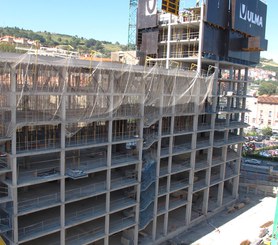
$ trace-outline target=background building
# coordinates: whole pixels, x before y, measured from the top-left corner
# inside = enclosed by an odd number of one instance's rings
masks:
[[[270,96],[264,95],[266,96],[260,96],[256,97],[248,98],[248,108],[253,111],[249,113],[248,112],[246,122],[251,126],[256,128],[260,128],[260,129],[268,127],[272,128],[274,130],[278,130],[278,97],[276,96]]]

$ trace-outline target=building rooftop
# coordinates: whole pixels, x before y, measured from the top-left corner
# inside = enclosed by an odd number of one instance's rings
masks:
[[[267,104],[278,104],[278,96],[259,96],[258,99],[258,103]]]
[[[153,73],[153,67],[149,67],[137,65],[129,65],[116,62],[101,62],[85,60],[78,59],[70,57],[66,58],[39,55],[29,54],[10,53],[0,52],[0,57],[1,63],[13,63],[16,65],[21,64],[29,64],[46,65],[60,67],[67,67],[96,69],[100,69],[115,70],[126,72],[130,71],[142,73]],[[156,70],[157,74],[166,75],[193,77],[196,75],[196,71],[177,69],[166,70],[164,67],[160,67],[156,66]]]

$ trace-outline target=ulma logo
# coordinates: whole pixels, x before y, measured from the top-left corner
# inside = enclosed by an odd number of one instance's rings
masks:
[[[241,4],[240,7],[240,18],[249,22],[250,23],[254,24],[260,27],[263,27],[263,20],[262,16],[260,16],[249,10],[248,9],[246,5],[245,4]]]
[[[146,0],[146,16],[152,15],[156,13],[156,0]]]

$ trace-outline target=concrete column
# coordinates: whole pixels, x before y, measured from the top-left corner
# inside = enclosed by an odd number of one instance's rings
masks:
[[[159,137],[159,139],[157,143],[157,147],[156,164],[156,172],[155,191],[154,205],[153,216],[154,214],[152,229],[152,239],[154,242],[156,238],[157,222],[157,218],[158,200],[159,180],[160,168],[160,163],[161,145],[161,137]],[[159,129],[159,135],[161,135],[162,124],[162,120],[160,117],[159,122],[159,126],[158,131]]]
[[[245,68],[244,78],[244,82],[242,82],[244,87],[243,88],[243,94],[246,95],[247,93],[247,89],[248,73],[248,68]],[[242,108],[245,109],[246,109],[246,98],[243,98],[242,104]],[[245,113],[242,113],[241,116],[240,120],[242,121],[240,122],[244,122],[245,118]]]
[[[198,55],[197,68],[197,72],[200,76],[201,75],[202,65],[202,59],[203,45],[204,39],[203,35],[204,29],[204,20],[203,22],[204,14],[204,3],[202,3],[201,6],[200,20],[199,33],[199,46]]]
[[[206,183],[208,187],[208,188],[204,190],[203,204],[202,211],[203,214],[207,214],[208,210],[209,194],[210,190],[211,170],[213,163],[213,151],[214,139],[215,125],[216,115],[212,113],[211,118],[211,129],[212,129],[209,134],[209,140],[210,148],[208,148],[207,160],[209,167],[206,171]],[[214,65],[215,70],[213,79],[212,92],[213,98],[212,103],[213,111],[216,111],[217,101],[218,97],[217,90],[219,82],[218,83],[219,75],[219,57],[217,57],[217,60]]]
[[[109,131],[108,138],[108,143],[109,141],[107,148],[107,164],[106,183],[107,192],[106,195],[106,207],[105,226],[105,234],[104,243],[105,245],[109,245],[109,241],[110,225],[110,214],[109,216],[110,208],[110,200],[111,182],[111,173],[112,155],[112,122],[113,121],[109,120],[108,133]]]
[[[194,101],[194,113],[195,113],[193,117],[193,130],[191,144],[191,150],[192,148],[190,162],[191,160],[191,168],[189,176],[188,203],[187,213],[186,216],[187,216],[186,220],[187,226],[190,222],[191,217],[192,201],[192,200],[194,185],[195,165],[196,161],[196,152],[197,140],[198,122],[200,97],[201,75],[201,57],[198,57],[198,66],[197,71],[198,73],[194,79],[198,79],[195,82],[194,86],[198,86],[193,90],[196,94],[192,95],[195,96]],[[199,48],[199,56],[201,55],[200,46]],[[200,39],[201,41],[202,37],[200,34]],[[202,19],[201,22],[202,24]]]
[[[234,180],[233,185],[233,187],[232,194],[234,198],[238,198],[239,192],[238,194],[239,188],[240,172],[241,157],[242,153],[242,144],[238,144],[237,155],[238,153],[239,158],[236,162],[235,168],[235,172],[236,176],[233,180]]]
[[[17,168],[17,161],[16,142],[17,144],[16,137],[16,128],[17,130],[16,121],[16,81],[16,72],[15,68],[11,67],[10,68],[10,75],[11,93],[10,97],[11,115],[11,122],[12,132],[11,139],[12,137],[11,144],[11,152],[10,157],[12,173],[12,199],[13,203],[12,224],[13,240],[14,244],[18,244],[18,215],[17,217],[18,209],[18,192],[17,181],[18,177]]]
[[[217,90],[219,82],[218,81],[219,77],[218,79],[219,73],[219,62],[218,60],[215,64],[215,72],[213,80],[212,92],[213,98],[212,104],[213,110],[214,111],[216,110],[217,100],[218,97]],[[214,120],[212,120],[212,123],[215,124]]]
[[[140,115],[139,130],[139,134],[140,140],[138,146],[138,153],[139,161],[137,165],[138,181],[139,184],[135,187],[136,189],[136,198],[137,204],[135,208],[135,220],[136,224],[134,228],[134,244],[138,244],[139,243],[138,238],[139,229],[140,213],[140,198],[141,184],[140,186],[142,173],[142,168],[143,158],[142,160],[143,152],[143,141],[144,133],[143,135],[144,121],[144,110],[145,90],[145,85],[143,81],[141,84],[140,92],[141,90],[140,97]],[[144,75],[141,75],[142,80]]]
[[[188,202],[186,209],[186,215],[185,219],[186,225],[187,226],[190,224],[191,220],[192,206],[193,194],[194,178],[195,166],[196,150],[196,146],[191,152],[190,163],[191,167],[189,175],[189,181],[188,194],[187,198]],[[196,142],[195,143],[196,145]]]
[[[59,83],[64,85],[63,88],[61,96],[61,121],[62,119],[61,128],[61,138],[60,142],[61,146],[60,159],[60,172],[61,176],[60,189],[60,198],[62,203],[60,207],[60,222],[61,226],[60,239],[60,244],[63,245],[65,244],[66,235],[65,228],[65,166],[65,151],[66,145],[65,147],[65,142],[66,134],[65,136],[66,128],[66,101],[68,94],[67,95],[67,90],[69,74],[69,73],[66,66],[60,70],[61,74],[59,78]]]
[[[210,178],[211,172],[211,168],[208,168],[206,171],[206,175],[205,179],[206,187],[207,185],[206,189],[204,189],[203,199],[202,208],[202,214],[206,215],[208,211],[208,206],[209,192]]]
[[[220,166],[220,177],[222,181],[219,185],[218,191],[217,202],[219,205],[220,206],[222,205],[223,201],[224,185],[225,174],[226,170],[227,154],[227,146],[222,147],[224,148],[223,150],[224,154],[223,159],[224,157],[224,164],[223,162]]]
[[[209,188],[205,188],[207,189],[204,189],[203,199],[202,208],[202,214],[205,215],[207,214],[208,210],[208,206],[209,192]]]
[[[220,177],[223,181],[219,184],[218,189],[217,202],[218,206],[222,206],[223,200],[224,187],[224,183],[223,180],[224,182],[225,171],[225,167],[227,156],[227,146],[223,146],[221,150],[222,150],[222,154],[221,154],[223,162],[220,166]],[[226,140],[226,137],[225,138]]]
[[[242,99],[237,97],[233,99],[237,100],[236,101],[236,108],[240,108],[240,100]],[[239,88],[239,84],[241,79],[241,71],[239,68],[238,80],[239,82],[237,83],[238,85]],[[235,118],[238,122],[239,118],[239,115],[238,114],[234,115],[237,116]],[[237,91],[233,90],[238,93],[238,89]]]
[[[109,213],[110,209],[110,188],[106,194],[106,207],[105,224],[105,234],[104,243],[105,245],[109,245],[109,241],[110,225],[110,217]],[[107,172],[107,178],[109,177],[109,173],[111,172]]]
[[[111,180],[111,175],[112,155],[112,143],[113,137],[112,139],[113,125],[112,117],[113,119],[114,102],[114,96],[113,98],[114,90],[114,73],[112,73],[109,78],[111,84],[110,85],[110,99],[109,118],[110,118],[108,124],[108,135],[107,156],[107,164],[106,183],[106,187],[107,191],[106,196],[106,201],[105,205],[106,205],[105,226],[105,234],[104,243],[105,245],[109,245],[110,224],[110,214],[109,216],[110,208],[110,200]]]
[[[211,117],[211,129],[212,129],[209,136],[209,140],[210,148],[208,148],[207,159],[207,160],[209,167],[207,170],[206,175],[206,182],[209,186],[210,184],[211,168],[213,164],[213,152],[214,136],[215,122],[216,118],[216,114],[212,114]],[[219,66],[219,62],[215,62],[215,71],[213,80],[212,91],[213,98],[212,101],[212,105],[213,111],[216,111],[217,101],[218,96],[217,94],[218,82]],[[202,210],[203,214],[207,214],[208,210],[208,206],[209,196],[210,189],[209,188],[205,190],[204,195],[203,208]]]
[[[210,148],[208,148],[207,160],[209,167],[207,170],[206,175],[206,182],[209,186],[210,185],[211,173],[211,168],[213,164],[213,150],[214,138],[215,126],[216,114],[212,114],[211,117],[211,131],[209,137]],[[212,93],[213,97],[212,104],[213,111],[216,111],[217,101],[218,96],[217,93],[219,74],[219,63],[218,58],[217,56],[217,61],[214,65],[215,67],[215,71],[213,80]],[[203,214],[207,214],[208,210],[209,194],[210,188],[206,189],[204,193],[203,210],[202,209]]]
[[[172,14],[169,14],[168,30],[167,42],[167,46],[166,61],[166,69],[169,69],[170,68],[169,64],[170,62],[169,58],[170,60],[171,47],[170,43],[171,39],[171,28]]]
[[[162,76],[160,77],[162,86],[159,88],[161,89],[160,91],[159,106],[160,104],[159,112],[158,131],[157,151],[156,160],[156,173],[155,190],[154,209],[154,214],[152,230],[152,240],[155,241],[156,239],[157,224],[158,200],[159,185],[160,167],[161,145],[162,126],[163,106],[163,98],[164,84],[165,80],[164,79],[163,80],[164,76]]]
[[[168,221],[169,217],[168,208],[166,208],[167,211],[164,216],[163,231],[163,235],[166,236],[167,236],[168,230]],[[167,195],[166,197],[166,203],[168,199],[169,201],[169,196],[167,200]],[[169,206],[168,204],[165,205]]]
[[[220,182],[222,183],[219,183],[218,187],[217,198],[217,203],[218,207],[222,206],[223,202],[223,194],[224,186],[224,182]]]

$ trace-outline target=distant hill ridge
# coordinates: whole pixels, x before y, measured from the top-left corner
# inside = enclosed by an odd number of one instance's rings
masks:
[[[113,44],[112,42],[106,41],[100,41],[92,38],[88,39],[82,37],[67,35],[68,34],[51,33],[46,31],[42,32],[35,32],[31,30],[27,30],[16,27],[0,27],[0,37],[9,36],[20,38],[25,38],[36,41],[42,46],[51,47],[58,47],[70,49],[77,51],[81,53],[90,53],[92,50],[101,53],[105,57],[110,57],[111,52],[123,50],[127,50],[127,45],[123,45],[117,42]],[[0,50],[10,52],[16,52],[15,45],[16,44],[0,43]]]
[[[260,63],[257,67],[265,70],[273,71],[277,73],[278,73],[278,63],[275,62],[271,59],[261,58]]]

